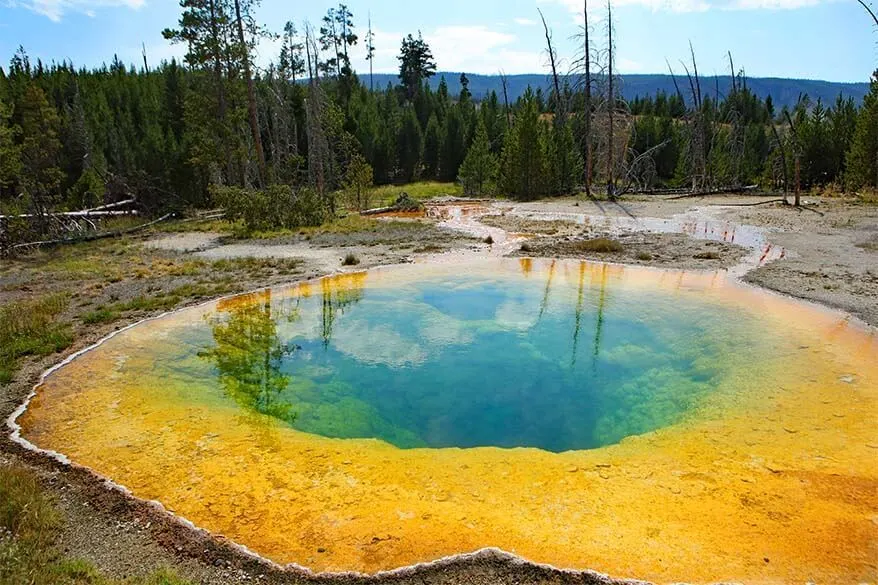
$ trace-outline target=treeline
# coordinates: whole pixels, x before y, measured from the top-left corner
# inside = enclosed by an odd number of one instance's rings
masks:
[[[840,95],[830,107],[818,100],[815,104],[806,96],[801,96],[794,108],[775,111],[770,97],[763,101],[747,88],[745,79],[740,79],[736,88],[727,97],[705,97],[697,116],[704,128],[706,158],[705,173],[718,185],[758,184],[772,189],[794,188],[798,158],[798,184],[804,189],[834,184],[842,189],[876,185],[875,168],[875,87],[859,110],[852,98],[844,99]],[[691,178],[687,155],[686,127],[696,117],[680,94],[660,94],[634,99],[629,106],[635,119],[632,136],[632,153],[644,152],[658,144],[665,144],[654,156],[657,183],[672,186],[685,185]]]
[[[360,40],[351,12],[343,4],[329,10],[319,26],[287,24],[280,36],[282,49],[273,63],[261,70],[252,62],[257,41],[270,34],[254,20],[252,0],[182,0],[179,27],[164,31],[168,40],[186,45],[185,63],[166,62],[154,68],[127,66],[118,60],[97,69],[74,68],[70,63],[32,63],[21,49],[0,76],[0,203],[3,213],[46,213],[133,198],[148,211],[218,204],[236,208],[231,213],[256,225],[318,222],[337,208],[343,195],[363,207],[362,193],[371,185],[430,179],[461,182],[468,194],[501,194],[520,199],[577,192],[594,184],[612,197],[624,191],[683,186],[694,191],[758,184],[775,189],[807,188],[834,183],[849,189],[878,186],[878,70],[863,106],[839,98],[831,107],[802,97],[794,109],[775,111],[771,99],[759,99],[738,75],[728,95],[702,90],[696,66],[685,89],[623,102],[613,70],[611,40],[604,51],[591,46],[585,74],[555,76],[551,91],[528,91],[514,102],[495,92],[476,103],[462,74],[459,95],[450,95],[443,79],[434,92],[426,82],[437,70],[430,48],[420,35],[407,35],[399,50],[399,83],[378,89],[355,73],[348,54]],[[371,29],[363,37],[370,63],[375,51]]]

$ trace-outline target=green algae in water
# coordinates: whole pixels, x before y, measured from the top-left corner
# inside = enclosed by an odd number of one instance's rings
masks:
[[[303,431],[333,438],[378,438],[400,447],[535,447],[556,452],[602,446],[679,421],[714,389],[734,363],[754,359],[760,351],[758,342],[739,343],[741,338],[758,327],[753,315],[719,305],[697,292],[629,285],[612,275],[616,267],[564,263],[564,273],[552,263],[535,272],[485,271],[431,274],[420,269],[417,278],[382,280],[380,274],[349,276],[343,285],[325,279],[302,292],[259,293],[217,303],[215,310],[187,327],[175,330],[165,354],[157,350],[150,375],[170,380],[187,401],[230,400],[243,410],[264,415]]]

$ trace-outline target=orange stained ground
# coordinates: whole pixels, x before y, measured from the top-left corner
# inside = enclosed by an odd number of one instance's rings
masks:
[[[737,285],[720,275],[677,273],[599,265],[522,260],[519,269],[529,274],[554,270],[564,278],[623,279],[630,286],[694,288],[720,302],[762,312],[766,331],[784,331],[797,340],[798,350],[737,373],[685,422],[599,449],[556,454],[534,449],[400,449],[379,441],[329,439],[306,434],[234,407],[173,402],[156,405],[148,388],[89,384],[96,374],[107,376],[115,363],[99,350],[85,354],[47,379],[21,421],[25,437],[43,448],[56,450],[205,528],[228,537],[279,563],[294,563],[319,571],[358,571],[372,573],[487,547],[498,547],[532,561],[660,582],[873,583],[878,579],[878,342],[873,332],[826,311]],[[365,276],[347,276],[292,288],[287,294],[306,294],[314,287],[362,286]],[[126,345],[138,348],[138,329],[160,325],[161,320],[127,331]],[[735,392],[755,384],[759,391]],[[389,270],[384,281],[399,277]]]

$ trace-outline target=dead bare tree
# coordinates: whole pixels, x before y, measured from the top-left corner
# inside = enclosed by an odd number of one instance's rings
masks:
[[[507,128],[511,128],[512,124],[511,112],[509,103],[508,92],[508,82],[505,73],[501,70],[499,73],[501,81],[503,94]]]
[[[589,38],[588,11],[588,4],[587,0],[583,0],[583,40],[584,44],[583,48],[584,70],[584,104],[583,108],[584,124],[584,134],[583,141],[585,145],[585,154],[584,158],[585,164],[585,190],[587,197],[591,198],[592,156],[591,129],[592,116],[591,101],[591,52]]]
[[[246,41],[240,0],[234,0],[238,41],[241,47],[243,71],[247,88],[247,106],[250,130],[256,153],[258,172],[258,184],[263,187],[266,175],[265,158],[258,121],[255,86],[251,69],[250,57],[252,45]]]
[[[613,73],[614,47],[612,38],[613,28],[611,0],[607,0],[607,11],[608,19],[607,23],[608,43],[608,100],[609,144],[607,164],[607,194],[610,200],[614,200],[616,197],[615,189],[614,148],[614,117],[616,105],[616,97],[614,92]]]
[[[783,203],[788,203],[787,199],[788,187],[789,183],[788,178],[788,173],[787,158],[785,146],[780,136],[775,123],[774,120],[770,120],[770,123],[776,145],[780,153],[783,179]]]
[[[593,97],[595,86],[596,69],[600,69],[600,65],[596,50],[591,41],[592,32],[589,25],[588,6],[588,0],[583,0],[583,23],[582,27],[573,40],[580,42],[581,53],[572,62],[568,78],[573,80],[573,91],[582,93],[583,98],[581,108],[581,125],[580,146],[584,164],[583,173],[583,184],[586,197],[593,200],[593,194],[591,189],[594,172],[594,129],[595,101]]]
[[[793,150],[794,164],[795,182],[794,205],[799,208],[801,204],[800,197],[801,186],[800,185],[801,163],[801,144],[798,136],[796,127],[788,111],[784,109],[784,113],[790,128],[793,138]]]
[[[542,11],[538,8],[544,31],[547,48],[547,53],[552,74],[553,82],[555,93],[556,112],[555,113],[557,122],[562,126],[566,123],[566,101],[562,93],[561,88],[557,65],[557,54],[553,46],[551,32],[546,22]]]
[[[864,0],[857,0],[869,14],[872,18],[875,23],[876,27],[878,27],[878,17],[872,10],[865,2]]]

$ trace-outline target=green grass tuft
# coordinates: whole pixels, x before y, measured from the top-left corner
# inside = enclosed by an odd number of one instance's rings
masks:
[[[159,569],[144,576],[122,580],[109,578],[101,574],[94,565],[85,560],[63,557],[55,546],[56,539],[63,526],[63,519],[52,500],[46,495],[35,474],[22,466],[0,465],[0,585],[190,585],[168,569]]]
[[[86,324],[97,324],[108,323],[116,320],[119,316],[118,312],[108,307],[103,307],[87,313],[82,316],[82,322]]]
[[[58,317],[66,310],[69,300],[66,294],[52,294],[40,298],[15,301],[0,308],[0,385],[10,383],[20,358],[29,355],[43,356],[52,354],[69,347],[73,340],[70,324],[58,322]]]

